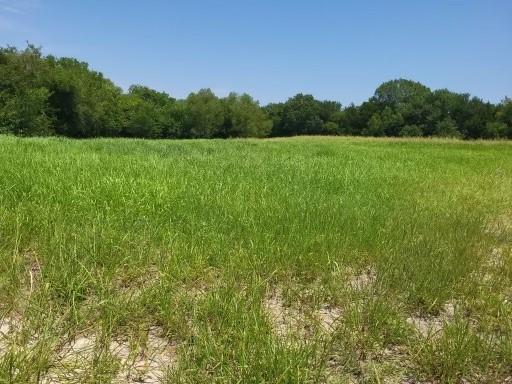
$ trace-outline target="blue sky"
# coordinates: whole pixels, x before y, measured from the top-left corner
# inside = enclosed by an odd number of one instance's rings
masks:
[[[512,0],[453,1],[445,0],[423,1],[374,1],[280,0],[239,1],[189,0],[185,1],[143,0],[0,0],[0,44],[23,47],[27,40],[42,47],[45,53],[76,57],[89,63],[125,89],[131,84],[144,84],[180,98],[203,87],[209,87],[222,97],[230,91],[248,92],[263,103],[283,100],[299,92],[310,93],[318,98],[339,100],[344,104],[366,100],[382,81],[400,77],[417,80],[432,88],[447,88],[459,92],[467,92],[494,102],[512,94]]]

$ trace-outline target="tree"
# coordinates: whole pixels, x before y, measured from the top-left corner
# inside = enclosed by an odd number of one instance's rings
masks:
[[[272,121],[260,107],[258,103],[251,98],[248,94],[239,95],[232,93],[223,100],[226,107],[224,133],[224,137],[263,137],[268,136],[272,128]]]
[[[336,123],[335,119],[339,117],[339,113],[341,109],[341,104],[331,101],[321,101],[317,100],[311,95],[297,94],[281,106],[279,111],[280,115],[274,125],[274,129],[273,134],[283,136],[325,134],[332,133],[332,125],[326,125],[327,122],[331,122]],[[278,110],[274,105],[274,112]]]
[[[0,95],[0,132],[7,133],[12,133],[25,136],[44,136],[53,134],[53,124],[54,122],[48,101],[49,95],[48,89],[44,88],[21,89],[15,96],[7,97],[4,95]]]
[[[373,115],[381,111],[381,109],[375,102],[369,101],[364,102],[358,107],[352,104],[343,110],[342,113],[339,125],[339,130],[340,134],[349,135],[369,135],[367,130],[369,122]]]
[[[478,138],[485,138],[487,122],[493,122],[495,115],[495,108],[489,103],[484,103],[480,98],[473,97],[466,106],[466,119],[461,122],[461,133],[467,138],[475,139]]]
[[[401,137],[419,137],[423,136],[423,130],[420,126],[416,125],[407,125],[403,127],[402,127],[399,133],[400,138]]]
[[[399,79],[386,82],[380,85],[376,90],[374,96],[375,101],[386,106],[394,107],[402,103],[409,104],[418,104],[424,101],[428,97],[431,92],[429,88],[418,82],[404,79]]]
[[[485,128],[485,130],[482,137],[488,139],[492,139],[507,138],[509,133],[509,131],[508,127],[505,123],[497,121],[495,122],[487,122]]]
[[[466,139],[487,138],[512,138],[512,101],[507,98],[496,105],[464,93],[460,94],[444,89],[432,91],[421,83],[404,79],[391,80],[380,85],[371,98],[357,106],[352,104],[342,110],[339,102],[317,100],[312,95],[298,94],[283,103],[273,103],[263,107],[247,94],[232,94],[220,100],[209,88],[191,94],[184,100],[177,100],[166,94],[141,85],[133,85],[126,93],[99,72],[90,69],[87,63],[71,58],[59,58],[43,55],[40,48],[29,44],[22,50],[12,47],[0,48],[0,132],[21,135],[59,135],[73,137],[119,136],[157,138],[255,137],[328,134],[386,136],[433,136],[460,137]]]
[[[454,120],[449,117],[441,121],[440,121],[436,124],[436,128],[434,132],[435,137],[436,136],[443,137],[452,137],[456,138],[461,136],[461,134],[457,128],[457,126]]]
[[[221,136],[225,118],[224,113],[225,113],[223,105],[219,98],[209,89],[201,89],[199,92],[190,94],[186,99],[185,114],[185,136],[196,138],[200,137],[205,138],[217,137]]]
[[[58,134],[74,137],[114,136],[119,134],[120,128],[120,105],[121,89],[116,86],[109,80],[104,78],[102,74],[89,69],[88,64],[71,58],[56,59],[50,57],[47,58],[50,70],[50,74],[45,82],[51,93],[49,100],[50,104],[55,111],[56,120],[55,129]]]
[[[368,122],[367,127],[362,130],[362,135],[367,136],[373,136],[377,137],[386,135],[385,134],[385,126],[382,120],[380,113],[375,113],[370,119]]]
[[[268,115],[272,122],[272,128],[269,136],[280,136],[282,133],[282,121],[284,109],[284,103],[272,103],[262,108],[267,115]]]
[[[323,123],[320,117],[320,107],[319,105],[312,95],[308,95],[298,94],[286,102],[284,106],[282,119],[281,120],[282,135],[289,136],[304,134],[316,134],[321,133],[323,127]]]
[[[506,97],[497,107],[496,116],[496,120],[503,124],[507,126],[506,133],[506,137],[512,139],[512,99]]]
[[[164,92],[159,92],[143,86],[137,85],[132,85],[129,89],[128,95],[123,95],[121,102],[122,117],[122,132],[123,136],[154,138],[167,137],[180,137],[182,128],[183,119],[176,105],[176,101]]]
[[[53,134],[54,118],[54,112],[50,105],[49,100],[51,93],[48,88],[44,86],[44,80],[48,75],[48,67],[42,56],[41,49],[29,44],[23,51],[10,47],[0,49],[0,132],[22,135],[48,135]]]

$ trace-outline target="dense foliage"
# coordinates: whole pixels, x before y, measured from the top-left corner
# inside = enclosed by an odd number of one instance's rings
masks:
[[[87,64],[74,59],[44,56],[39,48],[29,45],[23,51],[12,47],[0,48],[0,132],[26,136],[45,135],[58,135],[81,138],[88,137],[111,136],[158,138],[209,138],[313,135],[416,136],[432,136],[473,138],[512,138],[512,99],[505,98],[498,106],[466,94],[458,94],[445,89],[432,91],[420,83],[403,79],[393,80],[380,85],[370,99],[359,106],[351,105],[344,108],[336,101],[320,101],[309,95],[299,94],[282,103],[270,104],[264,107],[247,94],[240,95],[233,93],[224,98],[219,98],[208,88],[189,95],[185,100],[176,100],[165,93],[135,84],[125,93],[100,73],[89,69]]]

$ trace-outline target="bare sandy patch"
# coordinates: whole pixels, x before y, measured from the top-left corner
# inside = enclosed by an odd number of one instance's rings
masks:
[[[266,311],[271,321],[272,327],[277,335],[284,338],[292,336],[298,336],[305,340],[313,334],[316,328],[320,327],[320,331],[329,332],[334,330],[337,322],[341,319],[343,313],[342,309],[328,304],[324,304],[318,309],[313,311],[309,316],[299,308],[295,306],[286,305],[281,293],[277,289],[265,298],[264,305]]]
[[[146,342],[134,351],[130,349],[128,342],[115,342],[111,344],[111,350],[113,354],[121,360],[121,369],[113,383],[144,383],[153,384],[160,383],[168,371],[174,367],[177,361],[177,344],[166,339],[163,335],[163,330],[158,327],[151,327],[148,332]]]
[[[9,349],[13,339],[21,327],[21,317],[17,315],[11,315],[13,314],[0,318],[0,358],[5,355],[8,350]]]
[[[285,337],[300,330],[300,324],[304,322],[304,316],[298,311],[290,307],[286,306],[281,294],[277,289],[264,299],[264,303],[266,311],[270,318],[274,330],[279,337]]]
[[[118,339],[111,341],[106,351],[111,358],[113,364],[118,363],[117,373],[113,379],[113,383],[141,383],[154,384],[161,383],[169,370],[173,369],[177,360],[177,345],[164,337],[163,330],[158,327],[152,327],[148,330],[145,340],[135,345],[128,340]],[[58,383],[79,382],[83,376],[92,367],[93,361],[99,354],[101,350],[100,340],[93,334],[82,334],[65,343],[57,354],[53,365],[43,380],[43,384]]]
[[[351,270],[348,271],[348,283],[350,287],[354,290],[361,291],[365,290],[371,287],[376,281],[377,275],[375,268],[371,266],[368,266],[359,273],[355,273]]]
[[[316,311],[316,315],[319,319],[320,324],[323,330],[327,332],[333,331],[336,327],[337,322],[342,318],[343,312],[341,308],[332,306],[330,305],[324,304],[320,309]]]
[[[440,312],[438,316],[423,316],[417,315],[407,318],[407,322],[414,327],[414,328],[421,336],[426,337],[430,337],[438,335],[441,333],[445,325],[453,320],[455,315],[455,303],[450,301],[445,304]]]
[[[493,234],[498,236],[512,233],[512,212],[508,212],[498,216],[491,220],[488,224],[486,228],[486,232]]]

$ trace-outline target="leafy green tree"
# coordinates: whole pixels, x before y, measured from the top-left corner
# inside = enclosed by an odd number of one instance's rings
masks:
[[[509,133],[509,129],[507,125],[502,122],[496,121],[494,122],[487,122],[486,125],[485,130],[483,133],[482,137],[488,139],[494,139],[507,138]]]
[[[184,130],[185,128],[185,135],[189,137],[196,138],[200,137],[205,138],[218,137],[222,135],[225,117],[225,112],[224,107],[220,99],[209,89],[201,89],[199,92],[190,94],[186,100]]]
[[[385,125],[382,120],[381,115],[380,113],[375,113],[370,119],[368,122],[367,127],[362,130],[362,135],[367,136],[373,136],[377,137],[386,135],[385,134]]]
[[[507,126],[506,133],[506,137],[512,139],[512,99],[506,97],[497,107],[496,116],[496,120],[503,124]]]
[[[328,121],[324,123],[323,128],[323,133],[330,135],[334,135],[339,133],[339,124],[333,121]]]
[[[461,133],[467,138],[473,139],[480,138],[485,138],[487,122],[492,122],[495,117],[495,109],[493,105],[489,103],[484,103],[480,98],[472,97],[466,107],[466,114],[467,118],[461,123]]]
[[[280,136],[282,131],[282,121],[284,109],[284,103],[270,103],[262,108],[267,115],[268,115],[272,122],[272,128],[269,136]]]
[[[123,136],[133,137],[156,138],[161,137],[161,128],[159,124],[158,117],[154,113],[155,111],[152,105],[135,95],[129,94],[121,98],[122,123],[122,130],[121,132]]]
[[[341,103],[335,101],[325,100],[323,101],[319,101],[320,111],[320,117],[324,123],[332,122],[336,123],[339,119],[339,115],[341,111]]]
[[[431,92],[429,88],[418,82],[404,79],[399,79],[386,82],[380,85],[376,90],[373,99],[378,103],[392,107],[402,104],[418,104],[424,101],[429,96]]]
[[[338,102],[317,100],[311,95],[299,94],[282,103],[269,104],[263,108],[247,94],[240,95],[232,94],[221,100],[208,88],[189,95],[186,100],[176,100],[167,94],[139,85],[133,86],[125,93],[100,73],[90,69],[87,63],[71,58],[58,58],[43,55],[40,48],[29,44],[23,51],[13,47],[0,48],[0,132],[21,135],[60,135],[74,137],[120,136],[155,138],[220,137],[253,137],[328,134],[386,136],[437,136],[460,137],[467,139],[484,138],[512,138],[512,102],[507,98],[497,106],[470,95],[451,92],[445,89],[433,91],[420,83],[404,79],[391,80],[380,85],[370,99],[358,106],[350,105],[343,110]]]
[[[176,106],[176,101],[164,92],[159,92],[144,86],[134,85],[129,88],[128,94],[124,95],[121,100],[122,122],[122,134],[125,136],[150,138],[173,137],[180,137],[183,123],[183,119],[181,111]]]
[[[99,72],[92,71],[88,68],[88,64],[71,58],[55,59],[49,56],[48,61],[51,73],[47,80],[48,87],[52,93],[49,100],[52,107],[56,112],[56,132],[62,135],[75,137],[115,136],[120,132],[120,104],[121,90]]]
[[[400,124],[389,123],[390,125],[386,130],[386,135],[391,136],[398,136],[401,125],[423,125],[429,112],[429,105],[428,100],[432,91],[421,83],[403,79],[398,79],[383,83],[377,88],[373,97],[370,101],[375,103],[384,109],[390,108],[395,114],[397,119],[401,120]]]
[[[176,100],[178,101],[168,103],[162,111],[165,123],[162,128],[162,136],[166,138],[182,138],[187,136],[186,132],[184,127],[186,118],[186,105],[185,101],[181,100]]]
[[[369,136],[398,136],[400,130],[404,123],[403,117],[398,113],[394,112],[391,107],[387,106],[381,113],[375,113],[369,121],[367,128],[363,130],[363,134]]]
[[[238,95],[232,92],[224,101],[226,107],[224,133],[225,137],[263,137],[268,136],[272,128],[272,121],[265,112],[253,98],[247,94]]]
[[[29,44],[23,51],[10,47],[0,49],[0,132],[22,135],[46,135],[53,134],[54,117],[52,109],[48,101],[51,93],[44,85],[44,79],[48,77],[48,68],[42,56],[41,49]]]
[[[400,137],[419,137],[423,136],[423,130],[420,126],[416,125],[406,125],[401,128],[399,134]]]
[[[53,124],[54,122],[48,101],[49,95],[48,89],[43,87],[21,90],[16,95],[9,97],[0,94],[0,132],[28,136],[44,136],[53,134]]]
[[[460,137],[461,135],[454,120],[449,117],[441,121],[440,121],[436,124],[436,128],[434,132],[435,137],[436,136],[443,137],[454,137],[452,138]]]
[[[326,123],[331,122],[338,124],[335,119],[339,119],[339,114],[341,110],[341,106],[338,102],[316,100],[312,95],[297,94],[282,105],[273,105],[271,112],[274,122],[274,129],[271,134],[278,136],[283,136],[325,134],[334,133],[332,124],[326,125]],[[276,117],[277,112],[280,114]]]
[[[282,119],[281,120],[281,130],[280,134],[286,136],[291,136],[303,134],[318,134],[322,132],[323,122],[320,117],[320,107],[318,103],[312,95],[308,95],[298,94],[286,102],[284,106]]]
[[[373,115],[380,111],[380,107],[374,102],[368,101],[362,103],[359,107],[352,104],[343,110],[340,119],[338,133],[345,135],[368,135],[368,128],[369,122]]]

